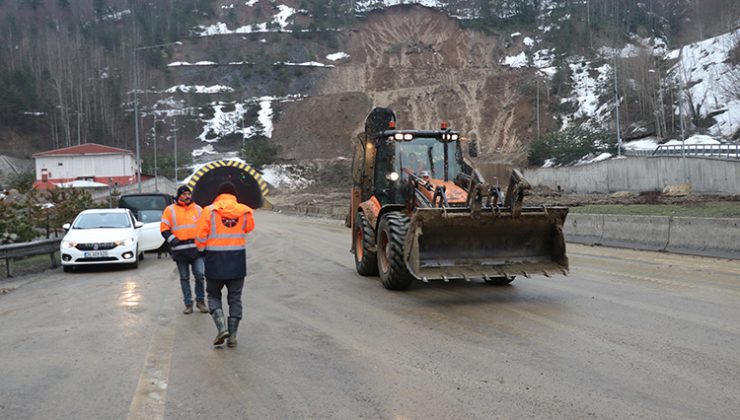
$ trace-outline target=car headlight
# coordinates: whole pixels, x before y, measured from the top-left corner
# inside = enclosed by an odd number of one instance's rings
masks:
[[[134,239],[132,238],[127,238],[123,240],[121,240],[116,242],[116,245],[121,246],[129,246],[133,244],[134,243]]]
[[[76,246],[76,243],[71,241],[65,240],[64,239],[61,243],[61,247],[66,249],[73,248]]]

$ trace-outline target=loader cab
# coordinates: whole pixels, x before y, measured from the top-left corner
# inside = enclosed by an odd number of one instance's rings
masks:
[[[373,193],[383,205],[390,204],[403,204],[409,197],[410,191],[406,188],[409,184],[409,180],[414,176],[419,177],[423,175],[435,179],[448,181],[455,179],[462,170],[462,152],[459,142],[457,133],[438,131],[393,130],[384,132],[382,137],[376,139],[377,151],[375,155]]]

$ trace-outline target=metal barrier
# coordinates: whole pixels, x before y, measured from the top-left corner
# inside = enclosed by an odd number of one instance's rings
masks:
[[[633,149],[623,149],[621,153],[625,156],[652,156],[655,152],[655,150]]]
[[[30,242],[5,245],[0,245],[0,259],[5,259],[6,263],[6,271],[7,277],[12,277],[12,261],[16,258],[26,257],[43,254],[49,254],[51,261],[51,268],[56,268],[57,262],[55,255],[60,249],[61,238],[56,238]]]
[[[712,157],[728,159],[740,159],[740,144],[691,144],[687,145],[659,145],[652,154],[652,156],[683,156],[684,152],[686,156],[697,157]]]

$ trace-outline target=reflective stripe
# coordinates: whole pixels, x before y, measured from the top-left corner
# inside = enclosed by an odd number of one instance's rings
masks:
[[[161,219],[161,223],[167,224],[166,225],[171,227],[171,223],[167,220],[165,219]]]
[[[199,242],[203,243],[201,242],[206,242],[207,238],[198,237],[194,239],[196,240],[195,241]]]
[[[242,229],[240,230],[245,231],[246,229],[247,223],[247,219],[246,212],[244,216],[244,221],[242,225]]]
[[[211,210],[211,220],[210,231],[208,237],[208,239],[212,238],[216,229],[216,213],[213,208],[213,205],[210,206]]]
[[[177,226],[177,221],[175,207],[176,204],[169,205],[171,214],[172,221],[174,226]]]
[[[179,250],[187,249],[191,248],[195,248],[197,246],[193,243],[188,244],[180,245],[172,247],[172,250],[176,251]]]
[[[245,250],[245,246],[241,245],[242,246],[236,246],[230,245],[226,246],[218,245],[207,245],[204,250],[211,251],[240,251]]]
[[[170,235],[167,239],[168,242],[172,242],[176,239],[175,235]]]
[[[228,238],[242,238],[244,237],[244,233],[238,233],[236,234],[218,234],[210,235],[209,238],[219,239]]]
[[[191,228],[195,228],[196,226],[196,224],[191,224],[187,225],[177,225],[173,228],[172,229],[173,232],[184,229]]]

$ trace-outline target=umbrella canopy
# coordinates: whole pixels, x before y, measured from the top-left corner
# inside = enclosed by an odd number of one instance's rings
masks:
[[[264,197],[269,191],[267,185],[258,172],[243,162],[219,160],[208,164],[197,171],[191,178],[188,184],[192,191],[193,201],[203,207],[211,204],[215,198],[219,185],[224,182],[229,181],[236,187],[238,201],[249,206],[254,209],[265,206],[268,202]]]

